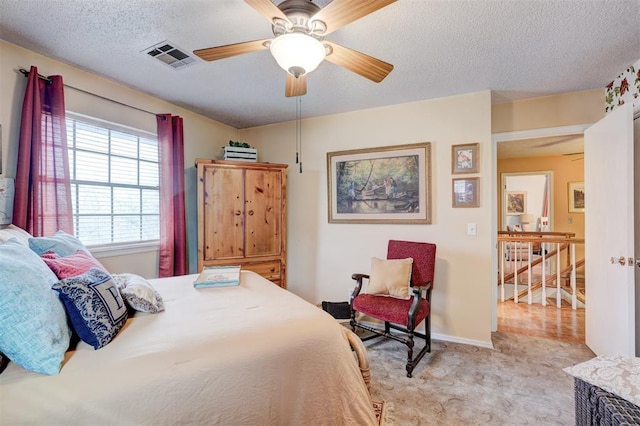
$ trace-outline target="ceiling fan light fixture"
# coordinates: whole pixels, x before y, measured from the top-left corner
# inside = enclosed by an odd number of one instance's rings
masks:
[[[324,46],[319,40],[315,38],[300,32],[294,32],[281,35],[272,40],[270,47],[271,53],[280,67],[295,77],[301,76],[311,72],[316,69],[321,62],[325,59],[326,54],[326,50]]]

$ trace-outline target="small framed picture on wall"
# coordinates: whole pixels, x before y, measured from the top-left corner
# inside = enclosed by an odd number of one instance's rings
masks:
[[[452,180],[452,208],[479,207],[479,180],[478,176],[473,178],[456,178]]]
[[[525,191],[506,191],[506,215],[518,215],[527,213],[527,197]]]
[[[479,173],[479,143],[471,143],[473,144],[452,145],[452,174]]]
[[[568,182],[568,207],[569,213],[584,213],[585,209],[585,201],[584,182]]]

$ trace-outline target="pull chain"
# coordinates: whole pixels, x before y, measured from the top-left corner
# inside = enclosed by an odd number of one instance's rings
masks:
[[[296,105],[295,120],[296,124],[295,135],[295,144],[296,156],[295,161],[297,165],[299,162],[299,127],[300,123],[299,116],[299,97],[297,97],[296,100],[295,107]]]
[[[301,107],[302,98],[298,95],[296,105],[296,164],[299,164],[299,173],[302,173],[302,134],[301,113],[302,105]]]

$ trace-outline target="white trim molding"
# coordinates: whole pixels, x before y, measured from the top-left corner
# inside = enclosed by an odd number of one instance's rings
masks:
[[[583,124],[557,127],[525,130],[499,133],[492,133],[492,141],[495,143],[501,141],[521,140],[525,139],[549,137],[562,136],[576,134],[583,134],[585,130],[594,123]]]
[[[488,342],[472,339],[462,338],[454,336],[440,334],[436,333],[432,333],[431,336],[433,340],[443,341],[470,345],[480,347],[491,349],[495,349],[492,342]]]

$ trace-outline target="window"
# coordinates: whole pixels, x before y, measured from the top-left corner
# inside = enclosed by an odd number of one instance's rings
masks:
[[[67,113],[67,137],[75,234],[86,246],[111,245],[123,245],[157,241],[159,237],[159,173],[157,136],[146,132],[73,114]]]

